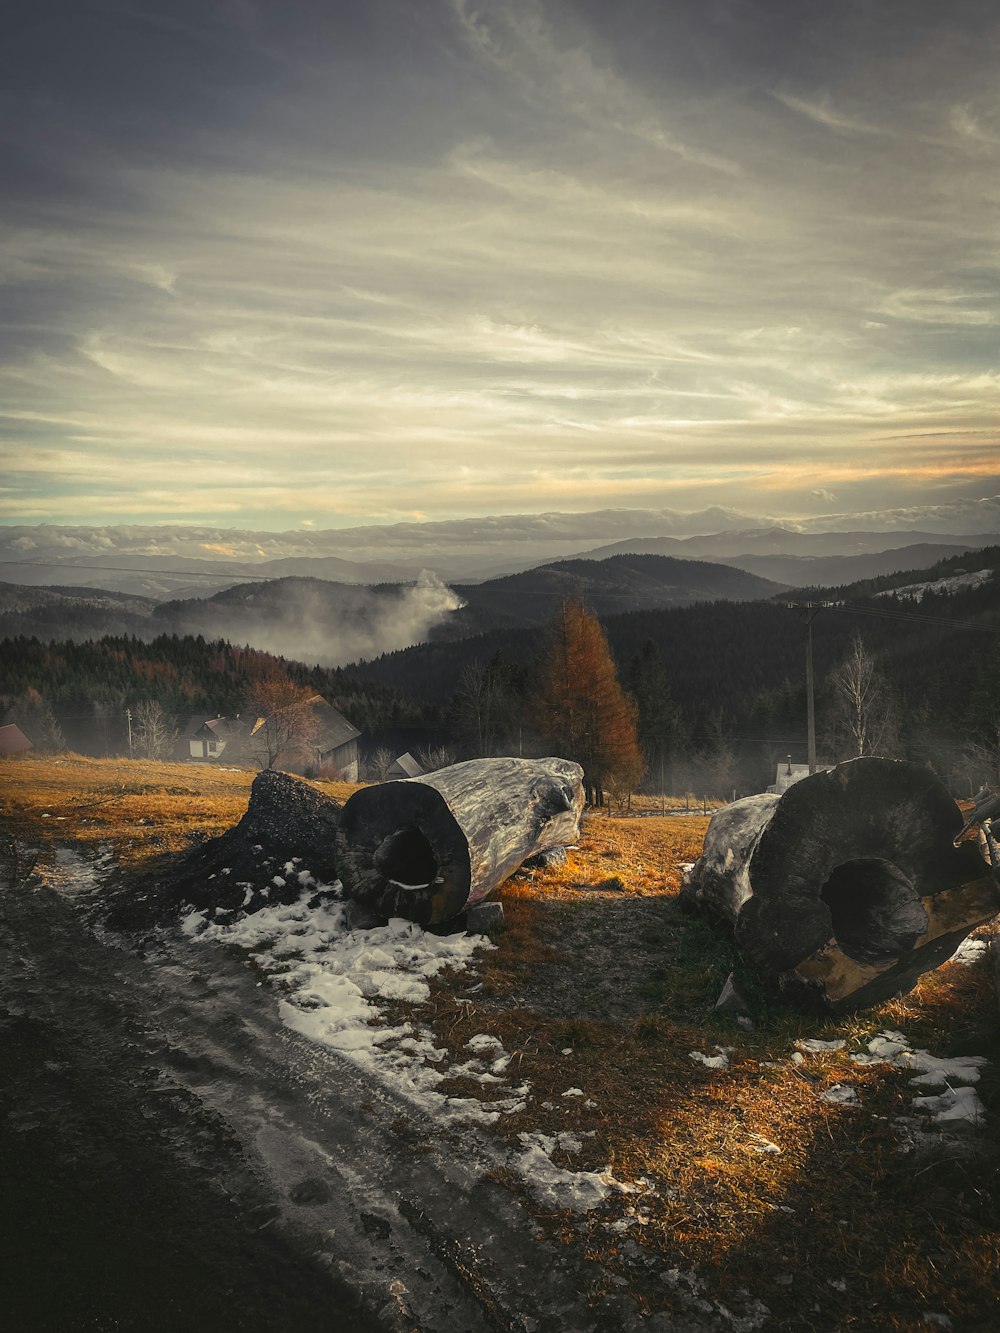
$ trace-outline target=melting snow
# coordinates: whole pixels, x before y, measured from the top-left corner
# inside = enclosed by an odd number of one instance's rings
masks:
[[[487,1073],[479,1062],[444,1069],[446,1052],[436,1047],[427,1032],[415,1030],[410,1023],[383,1027],[380,1003],[398,1000],[420,1003],[430,995],[428,980],[447,968],[466,968],[476,950],[493,947],[482,937],[435,935],[397,917],[384,926],[352,931],[346,927],[344,904],[326,900],[309,907],[312,891],[305,889],[298,903],[270,905],[230,923],[211,922],[202,912],[191,912],[181,924],[185,933],[206,941],[213,940],[245,947],[280,992],[279,1013],[285,1024],[313,1040],[333,1048],[387,1082],[426,1111],[445,1117],[493,1123],[502,1115],[525,1109],[528,1088],[504,1088],[505,1097],[492,1102],[444,1095],[437,1087],[445,1079],[461,1072],[485,1082],[499,1083],[497,1065],[508,1058],[495,1038],[485,1039],[494,1061]]]
[[[518,1136],[524,1150],[515,1160],[515,1165],[536,1200],[544,1206],[562,1210],[586,1211],[599,1205],[618,1185],[609,1169],[599,1173],[566,1171],[552,1162],[550,1153],[560,1145],[558,1140],[564,1137],[522,1132]]]
[[[750,1133],[749,1137],[751,1141],[750,1146],[752,1150],[760,1154],[767,1155],[776,1155],[781,1153],[781,1148],[776,1144],[761,1135],[754,1133]]]
[[[990,947],[987,940],[968,937],[960,944],[958,948],[948,961],[955,962],[968,966],[976,962],[988,952]]]
[[[962,1122],[979,1126],[985,1115],[985,1109],[974,1088],[970,1087],[960,1087],[948,1090],[936,1096],[919,1097],[914,1100],[913,1107],[931,1114],[938,1122]]]
[[[907,600],[922,601],[925,594],[929,591],[950,595],[959,591],[977,588],[993,578],[992,569],[984,569],[930,581],[920,582],[891,589],[874,594],[878,599],[894,596]]]
[[[853,1086],[846,1084],[834,1084],[820,1094],[820,1099],[827,1102],[844,1105],[859,1105],[856,1091]]]
[[[689,1053],[689,1058],[696,1062],[713,1069],[725,1069],[729,1067],[729,1056],[735,1048],[716,1046],[717,1055],[711,1056],[699,1051],[693,1051]]]
[[[191,938],[237,945],[247,950],[281,996],[278,1011],[286,1025],[312,1040],[331,1047],[437,1118],[493,1125],[502,1116],[525,1111],[531,1098],[529,1085],[512,1086],[502,1075],[512,1059],[496,1036],[478,1032],[465,1043],[471,1059],[453,1064],[448,1051],[435,1045],[431,1032],[408,1023],[386,1026],[381,1003],[397,1000],[421,1002],[430,995],[429,980],[446,968],[465,969],[477,951],[496,947],[483,936],[429,934],[416,924],[395,917],[386,925],[357,931],[347,928],[345,904],[332,897],[317,901],[313,890],[305,888],[298,902],[288,905],[274,904],[227,922],[192,909],[181,922],[181,930]],[[521,1148],[511,1161],[539,1202],[546,1206],[583,1211],[599,1205],[612,1190],[628,1193],[633,1187],[615,1180],[609,1169],[599,1172],[566,1170],[550,1160],[554,1149],[576,1155],[583,1147],[581,1136],[567,1132],[554,1135],[520,1133]],[[461,1076],[495,1088],[496,1100],[454,1097],[439,1091],[442,1081]],[[584,1098],[584,1090],[571,1086],[562,1096]],[[331,896],[340,886],[323,886]]]
[[[940,1096],[915,1097],[913,1105],[939,1123],[960,1122],[979,1124],[985,1118],[985,1109],[972,1085],[979,1081],[981,1068],[989,1062],[983,1056],[961,1056],[948,1059],[932,1056],[927,1050],[911,1048],[905,1034],[885,1029],[868,1042],[868,1050],[851,1056],[852,1062],[859,1065],[885,1064],[917,1071],[909,1084],[915,1088],[944,1088]]]

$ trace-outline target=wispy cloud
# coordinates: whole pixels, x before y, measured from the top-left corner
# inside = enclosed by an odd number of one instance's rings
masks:
[[[879,134],[887,131],[859,116],[851,115],[836,107],[827,95],[814,100],[777,90],[772,92],[772,96],[788,109],[828,129],[853,134]]]

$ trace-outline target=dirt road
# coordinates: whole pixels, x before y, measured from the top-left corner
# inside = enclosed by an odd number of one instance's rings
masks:
[[[623,1329],[632,1319],[615,1297],[590,1308],[591,1266],[549,1246],[514,1197],[487,1176],[498,1163],[491,1145],[467,1129],[449,1131],[425,1122],[350,1065],[279,1024],[273,997],[236,953],[163,934],[141,952],[94,933],[85,922],[100,871],[69,848],[28,876],[9,848],[0,889],[0,1252],[8,1326],[22,1330],[363,1330],[381,1328],[443,1332]]]

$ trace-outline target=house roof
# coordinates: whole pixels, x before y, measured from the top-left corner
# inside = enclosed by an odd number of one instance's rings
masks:
[[[212,732],[219,741],[230,741],[238,737],[243,737],[249,734],[251,726],[250,722],[239,717],[234,718],[226,717],[216,717],[205,721],[204,726]]]
[[[362,733],[321,696],[317,694],[307,700],[314,710],[317,721],[317,728],[310,741],[311,746],[323,754],[336,750],[359,737]],[[249,729],[249,735],[256,735],[267,719],[261,715]],[[276,709],[273,713],[280,713],[284,709]]]
[[[407,751],[395,758],[389,770],[390,774],[395,769],[399,769],[409,778],[422,776],[425,771],[416,759]]]
[[[336,709],[320,696],[316,695],[312,702],[316,710],[318,719],[318,729],[313,743],[321,753],[337,749],[360,736],[361,732]]]
[[[15,724],[8,724],[0,727],[0,755],[9,755],[22,752],[33,748],[32,743]]]
[[[204,727],[209,719],[201,715],[189,717],[182,729],[178,738],[180,740],[186,740],[193,739]]]
[[[786,761],[777,765],[776,776],[776,782],[793,777],[798,778],[809,775],[809,764],[790,764]]]

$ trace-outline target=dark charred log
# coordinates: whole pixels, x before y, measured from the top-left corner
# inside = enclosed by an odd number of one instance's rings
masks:
[[[702,855],[690,873],[681,898],[729,921],[741,949],[763,975],[808,985],[834,1010],[874,1005],[912,988],[921,975],[946,960],[971,930],[1000,912],[1000,886],[973,840],[954,844],[962,828],[962,813],[946,789],[928,769],[912,764],[879,759],[857,759],[798,781],[782,795],[753,796],[720,810],[710,821]]]
[[[247,811],[234,827],[187,852],[164,858],[138,881],[132,880],[116,895],[108,921],[117,928],[134,928],[174,917],[185,903],[201,909],[255,910],[266,902],[293,902],[301,895],[303,887],[297,872],[308,870],[316,881],[329,884],[336,879],[336,831],[341,805],[306,783],[276,770],[263,770],[253,781]],[[283,870],[294,859],[295,873]]]
[[[503,758],[468,761],[416,778],[383,783],[354,792],[342,809],[338,839],[338,865],[346,896],[381,920],[397,915],[426,925],[446,922],[489,895],[527,859],[548,849],[577,841],[583,804],[582,769],[575,763],[556,758],[533,760]]]

